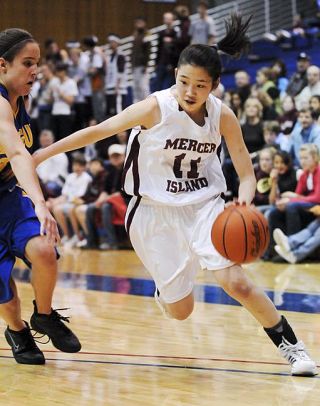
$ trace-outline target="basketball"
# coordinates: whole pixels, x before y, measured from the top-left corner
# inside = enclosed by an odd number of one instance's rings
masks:
[[[267,220],[257,209],[243,205],[231,205],[218,215],[212,227],[211,236],[212,242],[216,250],[224,257],[236,263],[250,263],[261,257],[267,248],[269,243],[269,232]]]

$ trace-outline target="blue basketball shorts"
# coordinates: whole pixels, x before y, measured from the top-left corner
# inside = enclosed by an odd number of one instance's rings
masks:
[[[0,193],[0,304],[10,301],[13,297],[13,293],[10,287],[10,280],[13,267],[15,262],[15,258],[18,257],[24,260],[29,267],[31,265],[25,256],[25,247],[30,239],[40,235],[40,222],[36,216],[32,202],[24,193],[20,187],[16,187],[11,191],[5,191]]]

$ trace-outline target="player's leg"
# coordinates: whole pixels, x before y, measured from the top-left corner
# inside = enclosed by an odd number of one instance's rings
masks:
[[[32,285],[35,293],[34,312],[30,320],[32,328],[40,333],[45,334],[51,339],[54,346],[58,349],[64,352],[77,352],[81,350],[81,345],[78,339],[75,335],[63,322],[68,320],[51,308],[54,289],[56,284],[57,276],[57,262],[56,253],[53,247],[48,244],[43,236],[30,239],[26,245],[25,252],[25,256],[32,265]]]
[[[194,256],[190,248],[188,238],[187,240],[181,215],[183,208],[167,207],[153,205],[143,202],[135,209],[136,200],[134,197],[129,204],[126,219],[127,230],[129,229],[130,238],[135,251],[155,281],[156,286],[155,299],[164,314],[168,317],[183,320],[187,318],[192,312],[194,304],[193,294],[192,294],[196,272],[199,268],[199,262]],[[135,212],[130,221],[132,212]]]
[[[214,276],[221,287],[233,298],[243,305],[257,320],[263,327],[269,337],[278,348],[281,354],[292,365],[292,374],[298,375],[314,376],[317,372],[316,364],[311,360],[306,351],[302,342],[298,340],[290,325],[284,317],[280,315],[272,302],[262,289],[255,285],[248,277],[239,265],[234,265],[226,269],[215,271]]]
[[[32,285],[35,293],[34,312],[30,321],[32,328],[41,333],[49,336],[55,346],[62,351],[69,352],[75,352],[80,350],[81,346],[76,336],[62,323],[63,317],[51,308],[53,292],[55,287],[57,276],[57,254],[54,248],[49,244],[44,236],[40,236],[40,224],[36,216],[30,198],[18,196],[19,202],[17,216],[14,229],[11,234],[11,254],[23,259],[27,264],[32,266]]]
[[[0,258],[0,268],[1,266],[0,281],[1,288],[0,291],[0,317],[4,320],[7,325],[4,335],[12,350],[13,355],[17,363],[38,365],[45,363],[45,358],[35,343],[30,331],[28,324],[21,319],[21,312],[20,301],[15,283],[11,277],[11,272],[16,258],[9,254]]]

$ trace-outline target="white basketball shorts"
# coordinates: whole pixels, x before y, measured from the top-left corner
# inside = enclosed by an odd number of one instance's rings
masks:
[[[182,299],[192,292],[197,271],[200,269],[217,270],[229,267],[234,264],[220,255],[213,246],[211,240],[211,228],[216,216],[224,210],[224,200],[219,196],[201,203],[180,207],[162,205],[150,200],[133,197],[129,204],[126,217],[126,224],[133,247],[142,262],[153,278],[164,302],[173,303]]]

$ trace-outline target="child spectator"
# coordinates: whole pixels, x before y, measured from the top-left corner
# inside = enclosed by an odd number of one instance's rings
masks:
[[[73,209],[78,197],[82,197],[85,193],[89,184],[93,178],[86,172],[86,162],[84,157],[81,153],[77,152],[72,155],[72,173],[67,176],[66,181],[63,187],[61,196],[54,198],[50,198],[47,202],[48,207],[53,213],[63,233],[62,244],[66,244],[70,240],[70,244],[77,243],[78,239],[77,235],[70,236],[68,225],[66,218]]]
[[[263,125],[263,135],[265,143],[265,147],[274,147],[275,149],[279,149],[279,145],[277,142],[278,137],[280,132],[280,126],[278,122],[276,121],[265,121]]]

